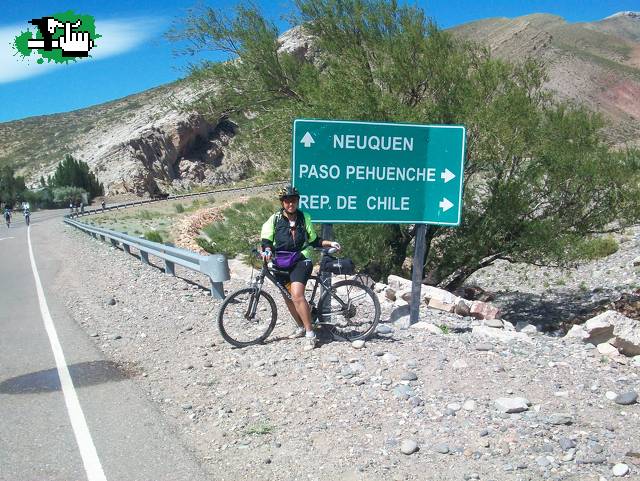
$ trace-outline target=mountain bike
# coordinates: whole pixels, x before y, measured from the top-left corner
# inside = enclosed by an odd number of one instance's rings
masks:
[[[320,275],[312,275],[310,281],[313,285],[309,301],[312,325],[327,329],[335,339],[350,341],[370,338],[374,332],[381,316],[380,303],[375,293],[366,285],[355,279],[345,279],[334,282],[329,271],[323,270],[323,266],[329,266],[332,262],[321,262]],[[237,290],[226,297],[219,310],[217,321],[220,332],[224,340],[237,347],[243,347],[263,343],[272,332],[277,322],[277,308],[273,297],[264,290],[264,281],[268,280],[275,285],[285,299],[292,300],[291,295],[287,289],[275,276],[288,275],[288,271],[280,271],[264,261],[262,267],[250,286]],[[331,256],[335,249],[321,249],[323,261],[333,260],[341,261]],[[260,256],[255,249],[253,255]],[[316,304],[316,294],[319,300]]]
[[[25,212],[24,214],[26,226],[29,226],[30,222],[30,214],[29,212]]]

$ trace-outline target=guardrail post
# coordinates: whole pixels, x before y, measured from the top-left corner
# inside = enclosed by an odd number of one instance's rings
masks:
[[[200,261],[201,267],[201,272],[208,275],[211,281],[211,296],[217,299],[222,299],[225,297],[224,292],[223,282],[230,279],[230,273],[226,256],[219,254],[206,256]]]
[[[103,235],[101,235],[99,236],[102,241],[105,241],[106,239],[107,238]]]
[[[140,257],[142,262],[146,264],[149,264],[149,256],[148,252],[142,251],[140,251]]]
[[[130,246],[128,244],[124,244],[123,242],[122,246],[124,251],[129,254],[131,253],[130,250]]]
[[[115,239],[110,239],[111,244],[115,247],[119,244],[118,243]]]
[[[165,273],[172,276],[175,276],[175,266],[174,262],[173,262],[166,260],[165,261]]]

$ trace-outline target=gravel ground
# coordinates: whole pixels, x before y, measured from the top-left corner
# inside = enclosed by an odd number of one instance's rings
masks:
[[[640,479],[640,404],[620,405],[609,397],[640,389],[638,363],[621,364],[604,358],[592,347],[540,332],[500,342],[472,336],[469,320],[436,311],[422,311],[420,327],[401,329],[391,322],[382,322],[379,334],[359,350],[346,343],[324,341],[316,351],[304,352],[300,341],[285,338],[294,325],[284,313],[268,343],[245,349],[233,349],[221,339],[214,321],[220,303],[207,295],[207,279],[176,267],[178,277],[165,276],[158,268],[144,265],[122,251],[61,224],[50,224],[50,236],[69,261],[59,273],[57,289],[75,318],[103,352],[137,380],[160,412],[175,426],[182,442],[192,450],[215,480],[540,480],[610,480],[623,472],[626,479]],[[569,272],[499,265],[475,275],[473,281],[494,292],[506,318],[550,326],[592,304],[599,305],[638,287],[638,270],[631,265],[640,252],[636,228],[617,254]],[[237,279],[224,284],[229,291],[246,284],[245,280]],[[383,321],[389,321],[391,305],[384,308]],[[452,327],[448,329],[424,329],[432,324]]]

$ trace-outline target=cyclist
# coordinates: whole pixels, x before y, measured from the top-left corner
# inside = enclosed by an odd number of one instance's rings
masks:
[[[25,208],[23,211],[24,216],[26,225],[29,226],[30,222],[30,212],[29,208]]]
[[[11,218],[11,211],[9,207],[5,207],[4,213],[4,217],[8,228],[10,228]]]
[[[310,308],[305,296],[305,286],[310,277],[313,267],[309,247],[332,247],[340,250],[339,243],[322,239],[315,233],[310,215],[298,209],[300,195],[297,189],[290,184],[276,192],[282,205],[280,211],[272,215],[263,225],[261,231],[262,256],[268,263],[273,257],[275,267],[280,270],[289,272],[287,277],[278,276],[278,280],[284,284],[290,281],[290,292],[293,300],[286,300],[287,306],[297,325],[296,330],[288,337],[293,339],[305,336],[304,349],[311,350],[316,346],[317,340],[311,322]]]

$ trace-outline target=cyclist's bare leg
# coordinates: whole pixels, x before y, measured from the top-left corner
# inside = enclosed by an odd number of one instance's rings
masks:
[[[292,300],[286,299],[285,298],[285,302],[286,304],[288,309],[297,325],[300,327],[304,326],[303,325],[302,321],[296,309],[295,305]]]
[[[307,332],[314,330],[311,323],[310,307],[305,297],[305,285],[300,282],[291,282],[291,293],[294,305],[301,322]]]

